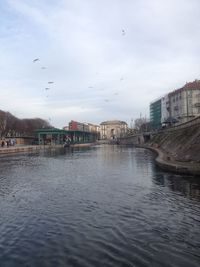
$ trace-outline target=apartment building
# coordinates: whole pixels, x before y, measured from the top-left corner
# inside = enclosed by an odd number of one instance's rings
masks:
[[[150,122],[152,129],[157,129],[161,127],[163,123],[169,122],[173,122],[173,123],[177,122],[182,123],[187,121],[195,117],[200,115],[200,80],[195,80],[195,81],[187,83],[181,88],[177,89],[150,103]]]
[[[187,83],[181,88],[169,93],[168,95],[169,99],[169,116],[174,118],[180,122],[185,122],[195,117],[200,115],[200,80],[195,80],[195,81],[188,83]]]

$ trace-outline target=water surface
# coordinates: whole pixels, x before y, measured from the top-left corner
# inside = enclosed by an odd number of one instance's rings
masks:
[[[200,265],[200,179],[163,172],[154,165],[154,156],[151,151],[138,148],[113,146],[98,146],[93,148],[58,150],[47,151],[38,153],[13,155],[5,158],[0,158],[0,266],[7,267],[29,266],[34,267],[53,266],[114,266],[175,266],[196,267]]]

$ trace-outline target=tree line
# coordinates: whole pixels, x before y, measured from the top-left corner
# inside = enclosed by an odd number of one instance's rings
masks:
[[[0,137],[8,137],[27,136],[31,136],[33,135],[35,130],[41,128],[48,128],[52,127],[49,122],[40,118],[26,119],[20,119],[16,117],[9,112],[4,111],[0,110]]]

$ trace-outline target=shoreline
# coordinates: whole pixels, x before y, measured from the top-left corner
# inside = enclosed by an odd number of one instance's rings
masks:
[[[187,162],[183,162],[175,160],[170,154],[158,148],[158,147],[146,145],[136,145],[136,147],[139,147],[151,150],[157,154],[157,157],[155,158],[155,162],[157,166],[164,170],[169,171],[180,174],[187,174],[196,176],[200,176],[200,163],[198,162],[193,161]],[[0,156],[4,156],[17,153],[32,152],[34,152],[42,150],[60,148],[64,148],[63,145],[26,145],[22,146],[15,146],[0,148]],[[67,148],[84,147],[88,147],[96,145],[96,143],[81,143],[79,144],[72,144]]]
[[[20,146],[12,146],[8,147],[0,148],[0,156],[5,155],[13,154],[16,153],[31,152],[43,150],[50,149],[60,148],[64,148],[63,145],[24,145]],[[95,145],[96,143],[82,143],[78,144],[73,144],[69,145],[69,148],[80,147],[89,147]]]
[[[139,146],[148,149],[156,153],[157,155],[157,157],[155,159],[156,165],[157,165],[162,169],[168,171],[169,171],[180,174],[187,174],[195,176],[200,176],[200,163],[193,161],[187,162],[183,162],[175,160],[169,153],[166,153],[160,149],[152,146]]]

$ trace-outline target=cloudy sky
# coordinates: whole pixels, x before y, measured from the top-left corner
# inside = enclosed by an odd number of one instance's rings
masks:
[[[0,0],[0,110],[9,111],[19,118],[29,118],[40,117],[49,121],[56,127],[64,127],[71,119],[83,122],[99,123],[103,121],[115,119],[124,120],[130,125],[131,120],[143,116],[149,117],[149,102],[195,79],[200,79],[200,19],[199,15],[200,5],[200,0],[40,0]],[[32,62],[38,57],[38,61]]]

